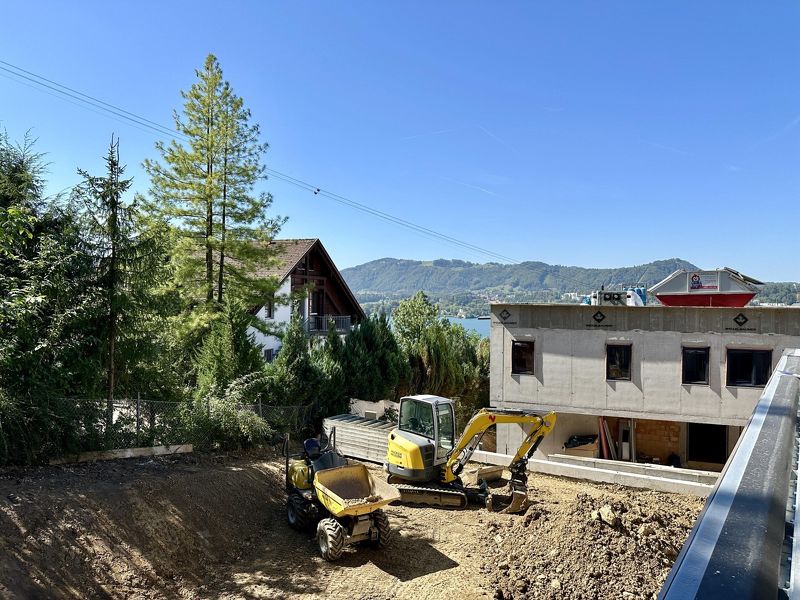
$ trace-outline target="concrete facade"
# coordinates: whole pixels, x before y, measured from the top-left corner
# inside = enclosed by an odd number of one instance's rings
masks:
[[[784,349],[800,345],[800,309],[760,307],[728,308],[662,307],[631,307],[568,305],[497,304],[491,305],[491,370],[490,399],[493,406],[558,412],[557,429],[542,443],[541,454],[550,454],[572,434],[597,433],[597,416],[646,419],[637,452],[645,452],[664,460],[667,449],[686,449],[686,422],[728,425],[738,435],[739,427],[745,425],[764,388],[727,385],[728,349],[770,350],[774,369]],[[682,347],[709,348],[708,384],[682,384]],[[631,344],[631,378],[624,380],[606,380],[606,346],[615,344]],[[512,374],[511,354],[513,341],[534,342],[533,374]],[[518,428],[508,428],[506,433],[498,432],[498,451],[515,446],[522,435]],[[728,443],[728,451],[733,448],[736,435]],[[686,452],[675,452],[685,458]]]

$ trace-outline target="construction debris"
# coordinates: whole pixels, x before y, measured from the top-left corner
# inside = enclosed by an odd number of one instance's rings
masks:
[[[700,501],[689,497],[652,492],[632,494],[626,488],[607,486],[600,492],[580,493],[568,499],[548,497],[546,481],[540,481],[535,495],[540,500],[504,530],[505,542],[498,547],[494,558],[488,558],[483,568],[491,577],[497,599],[556,598],[594,599],[603,598],[655,598],[692,526],[701,505]]]

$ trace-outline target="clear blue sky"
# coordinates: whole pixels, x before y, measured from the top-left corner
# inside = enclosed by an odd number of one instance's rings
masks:
[[[4,5],[1,59],[166,125],[208,52],[217,54],[225,75],[246,102],[269,143],[268,166],[373,207],[517,259],[596,267],[623,266],[677,256],[708,268],[726,265],[766,280],[800,280],[800,261],[795,260],[800,212],[800,7],[797,2],[443,2],[439,3],[313,2],[183,2],[15,2]],[[102,157],[113,131],[121,137],[121,156],[141,192],[149,186],[139,164],[154,155],[155,135],[4,77],[0,77],[0,124],[17,140],[30,128],[48,157],[51,192],[76,183],[78,167],[102,173]],[[417,259],[454,258],[483,262],[489,259],[412,233],[273,179],[263,184],[275,197],[274,211],[289,217],[283,237],[320,237],[341,268],[386,256]]]

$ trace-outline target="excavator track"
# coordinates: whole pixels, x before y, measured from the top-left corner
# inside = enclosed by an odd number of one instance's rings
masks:
[[[461,509],[466,508],[468,501],[468,497],[466,493],[455,489],[419,486],[415,486],[404,484],[394,484],[401,494],[401,503],[406,504],[413,504],[431,506],[436,506],[454,509]]]

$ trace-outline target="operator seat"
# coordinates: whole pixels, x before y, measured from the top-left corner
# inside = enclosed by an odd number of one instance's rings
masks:
[[[303,445],[304,451],[306,455],[309,460],[313,461],[320,457],[321,453],[321,448],[320,444],[318,440],[314,438],[309,438],[304,441]]]

